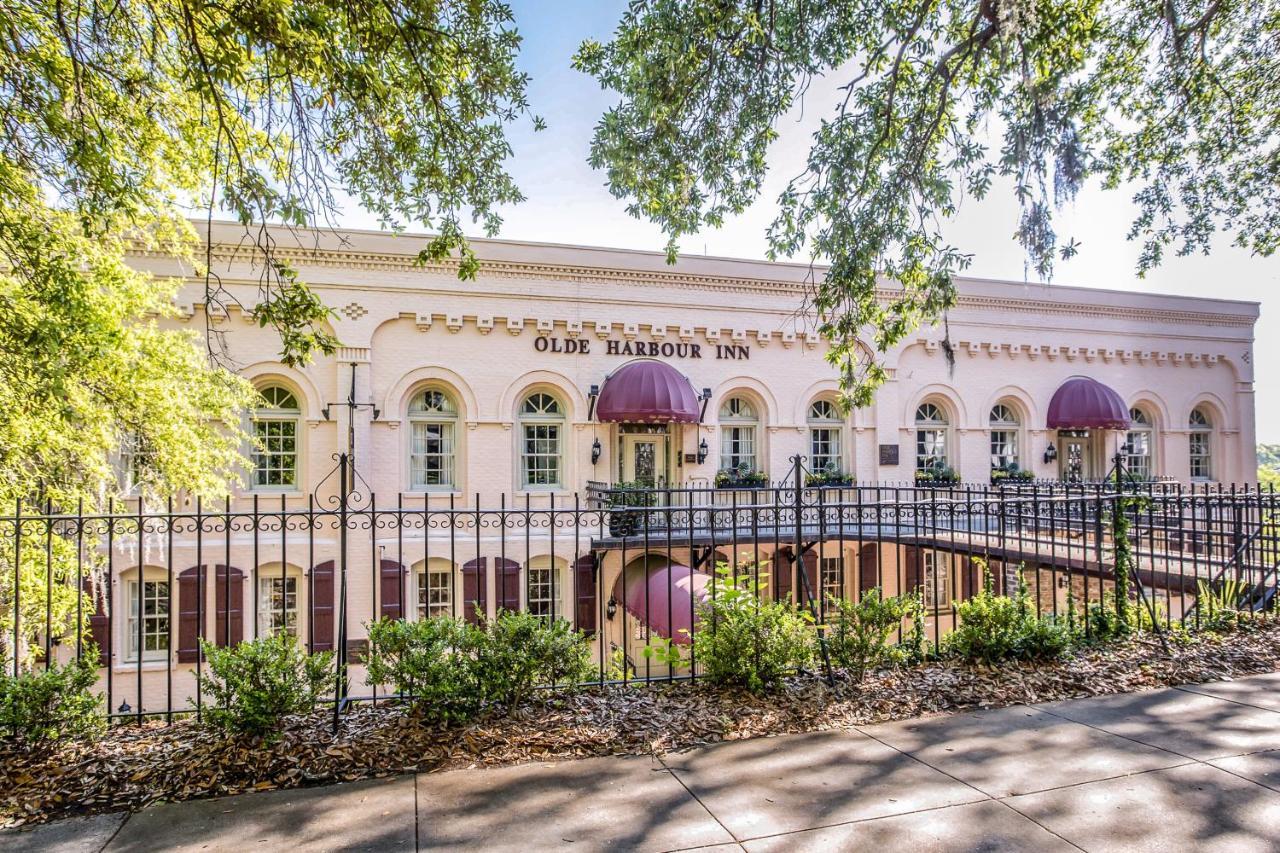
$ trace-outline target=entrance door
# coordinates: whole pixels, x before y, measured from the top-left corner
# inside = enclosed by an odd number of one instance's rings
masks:
[[[1068,482],[1080,482],[1093,479],[1095,475],[1093,468],[1093,452],[1091,435],[1084,431],[1060,431],[1058,437],[1058,455],[1061,480]]]
[[[667,436],[654,434],[629,434],[622,435],[623,451],[622,477],[626,482],[651,487],[666,485],[667,479]]]

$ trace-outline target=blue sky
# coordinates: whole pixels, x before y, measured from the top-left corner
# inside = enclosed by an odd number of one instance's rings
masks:
[[[572,55],[583,38],[608,39],[626,5],[615,0],[538,2],[513,2],[517,26],[524,38],[520,64],[531,76],[529,95],[534,111],[547,118],[548,130],[534,134],[526,123],[513,129],[514,158],[510,167],[528,201],[503,211],[505,221],[500,237],[657,250],[666,244],[658,228],[627,216],[622,201],[614,199],[604,186],[604,176],[585,163],[594,124],[615,98],[569,65]],[[1263,303],[1256,343],[1258,440],[1280,443],[1280,379],[1267,369],[1280,361],[1280,323],[1269,311],[1280,275],[1280,258],[1258,259],[1220,239],[1211,257],[1171,258],[1143,280],[1134,275],[1138,246],[1124,239],[1133,215],[1126,191],[1108,192],[1091,185],[1059,217],[1059,234],[1074,236],[1080,243],[1080,256],[1057,267],[1054,283],[1258,301]],[[837,79],[813,84],[803,106],[785,119],[770,158],[771,176],[758,203],[719,230],[684,239],[681,250],[690,253],[756,258],[765,256],[765,230],[774,213],[774,200],[790,176],[802,168],[810,134],[821,116],[831,113]],[[1028,276],[1023,252],[1012,238],[1019,211],[1008,186],[997,189],[981,203],[968,200],[944,230],[954,245],[974,256],[969,275],[1024,281]],[[373,221],[354,209],[344,218],[347,225],[372,227]]]

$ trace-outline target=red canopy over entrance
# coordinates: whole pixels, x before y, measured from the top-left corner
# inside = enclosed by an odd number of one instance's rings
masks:
[[[620,367],[605,380],[597,402],[596,413],[600,422],[661,423],[698,423],[700,410],[698,398],[687,377],[666,363],[649,360],[631,361]]]
[[[627,569],[619,576],[613,591],[614,600],[625,606],[626,610],[659,635],[670,639],[674,644],[687,645],[691,643],[697,604],[710,597],[711,576],[680,564],[670,563],[664,566],[637,566]]]
[[[1046,424],[1049,429],[1083,430],[1088,429],[1121,430],[1130,427],[1128,410],[1119,394],[1107,386],[1089,377],[1076,376],[1070,378],[1059,387],[1050,401]]]

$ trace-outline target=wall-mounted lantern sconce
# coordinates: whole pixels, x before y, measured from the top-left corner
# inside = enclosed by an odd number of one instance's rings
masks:
[[[697,449],[697,461],[699,465],[704,463],[709,453],[709,448],[706,439],[702,437]]]
[[[123,714],[128,714],[132,710],[126,699],[126,701],[122,701],[122,702],[118,709],[118,713]]]
[[[606,616],[608,620],[613,620],[617,612],[618,605],[616,599],[611,596],[606,605]]]
[[[1057,453],[1056,446],[1050,443],[1044,453],[1044,462],[1047,464],[1057,460]]]
[[[602,447],[598,438],[594,438],[591,448],[591,461],[592,465],[597,464],[602,453]]]

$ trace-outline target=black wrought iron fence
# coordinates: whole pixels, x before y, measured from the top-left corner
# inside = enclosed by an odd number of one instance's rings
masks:
[[[459,500],[415,493],[384,500],[349,489],[346,460],[332,497],[227,499],[218,504],[134,501],[93,513],[19,503],[0,519],[0,656],[12,672],[84,655],[90,639],[97,648],[108,712],[115,719],[199,713],[205,703],[195,676],[205,665],[200,641],[222,646],[281,631],[292,633],[311,651],[334,650],[339,672],[330,696],[335,708],[387,696],[384,686],[368,683],[363,668],[368,623],[376,618],[421,619],[447,615],[477,622],[503,608],[567,621],[590,638],[598,681],[697,678],[690,640],[701,630],[700,606],[715,591],[707,576],[723,563],[763,580],[767,596],[812,610],[820,626],[832,598],[856,599],[870,589],[924,594],[927,635],[936,643],[955,625],[955,604],[979,592],[988,565],[998,592],[1011,593],[1022,579],[1040,611],[1055,613],[1101,601],[1116,591],[1116,529],[1127,528],[1130,585],[1158,624],[1196,623],[1201,592],[1230,582],[1239,607],[1254,610],[1273,606],[1280,555],[1276,494],[1247,487],[1186,488],[1165,484],[894,485],[805,486],[799,461],[788,482],[757,489],[613,489],[595,484],[582,495]],[[675,658],[645,654],[657,642],[678,646]]]

